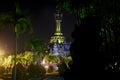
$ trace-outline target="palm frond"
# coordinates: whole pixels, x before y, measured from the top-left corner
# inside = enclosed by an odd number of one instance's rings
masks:
[[[16,3],[15,5],[16,9],[16,14],[21,14],[22,13],[20,8],[19,4]]]
[[[17,37],[21,34],[25,32],[26,32],[27,29],[28,31],[29,32],[31,33],[32,31],[32,27],[30,21],[30,19],[26,17],[25,18],[21,17],[23,18],[20,18],[16,21],[15,28],[16,35]]]
[[[14,21],[13,16],[14,15],[2,13],[0,15],[0,21],[5,22],[13,22]]]
[[[21,17],[23,18],[19,18],[17,21],[18,23],[22,23],[26,24],[27,27],[25,27],[29,30],[32,29],[31,25],[32,27],[30,20],[30,18],[28,17]]]

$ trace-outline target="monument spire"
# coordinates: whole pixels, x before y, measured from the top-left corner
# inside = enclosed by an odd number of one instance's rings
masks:
[[[53,55],[57,55],[62,54],[60,55],[65,56],[69,53],[69,49],[68,49],[70,45],[69,43],[66,43],[65,38],[62,32],[61,28],[62,16],[63,16],[59,7],[59,4],[56,8],[55,17],[56,24],[55,33],[51,36],[49,44],[49,52],[55,54]]]
[[[55,17],[56,23],[56,30],[55,35],[63,35],[61,32],[61,26],[62,18],[62,14],[58,8],[56,11]]]
[[[56,27],[54,35],[51,37],[50,42],[51,43],[59,42],[57,43],[63,43],[65,39],[62,32],[61,31],[61,26],[62,18],[62,14],[60,10],[58,9],[60,8],[56,8],[55,19],[56,23]]]

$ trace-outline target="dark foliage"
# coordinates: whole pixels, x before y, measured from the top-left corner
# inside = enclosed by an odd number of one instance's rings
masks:
[[[119,78],[118,74],[120,73],[118,72],[119,73],[115,72],[109,72],[106,70],[105,69],[106,63],[107,65],[108,58],[106,58],[104,54],[102,54],[100,50],[100,46],[102,42],[102,39],[100,35],[99,35],[101,27],[101,24],[102,18],[95,16],[90,16],[92,17],[88,17],[81,20],[81,24],[79,25],[75,25],[75,29],[72,34],[72,36],[74,40],[71,45],[70,52],[73,60],[73,64],[70,66],[70,70],[67,70],[64,75],[64,79],[66,80],[76,78],[82,80],[87,80],[89,76],[89,79],[94,80],[115,80]],[[107,57],[109,56],[108,54]]]
[[[29,77],[30,78],[34,78],[45,77],[46,72],[44,67],[41,65],[34,64],[30,64],[28,67],[28,71],[27,69]]]
[[[63,62],[62,62],[58,64],[58,69],[59,75],[63,77],[64,75],[64,73],[67,69],[67,65]]]
[[[20,63],[19,62],[16,66],[16,80],[26,80],[27,78],[25,66],[24,68],[23,65]],[[13,66],[12,75],[12,79],[14,79],[14,68]]]
[[[1,66],[0,67],[0,74],[3,75],[5,71],[5,68]]]
[[[49,68],[47,72],[49,72],[47,73],[53,72],[53,66],[51,65],[49,65]]]

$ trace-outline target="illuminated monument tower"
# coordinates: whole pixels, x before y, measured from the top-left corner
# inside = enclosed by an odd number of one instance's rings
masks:
[[[63,54],[61,55],[65,56],[68,52],[69,54],[69,49],[70,43],[67,43],[65,40],[65,38],[62,32],[61,31],[61,27],[62,17],[62,13],[58,10],[60,9],[57,9],[55,14],[56,26],[56,30],[53,36],[51,36],[49,47],[49,52],[54,54],[55,55]]]
[[[66,38],[62,35],[64,34],[61,32],[61,25],[62,19],[62,15],[59,10],[56,10],[55,18],[56,22],[56,31],[52,37],[51,36],[50,43],[56,43],[54,42],[63,43],[65,39]]]

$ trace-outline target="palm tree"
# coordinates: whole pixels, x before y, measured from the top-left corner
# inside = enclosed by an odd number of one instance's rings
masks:
[[[31,33],[32,32],[32,28],[30,22],[30,18],[27,16],[23,15],[21,11],[20,6],[16,3],[15,5],[16,9],[14,13],[5,14],[1,14],[0,16],[0,20],[2,25],[4,24],[4,25],[9,23],[13,24],[15,35],[15,42],[16,46],[15,51],[14,66],[14,80],[16,80],[16,57],[18,50],[17,51],[18,47],[17,49],[18,45],[17,43],[19,43],[17,41],[20,35],[21,34],[27,31],[25,30],[27,30]]]
[[[18,4],[16,4],[16,12],[14,20],[15,20],[14,22],[15,34],[16,39],[15,37],[16,46],[15,59],[14,63],[15,67],[14,65],[15,69],[15,71],[14,75],[15,73],[14,80],[16,80],[16,58],[17,52],[17,48],[18,44],[17,46],[17,41],[20,35],[21,34],[27,31],[25,30],[28,29],[29,29],[30,33],[32,31],[31,24],[30,26],[30,21],[29,17],[23,16],[20,9]]]
[[[35,58],[36,55],[39,59],[40,57],[40,62],[42,60],[46,53],[45,50],[46,52],[46,46],[44,41],[42,40],[37,39],[39,38],[33,37],[30,39],[26,40],[25,45],[25,49],[33,51],[33,60],[36,61]]]

